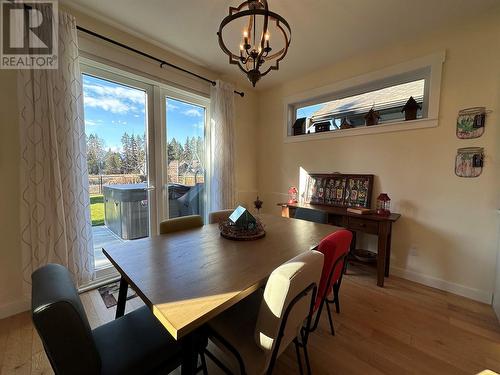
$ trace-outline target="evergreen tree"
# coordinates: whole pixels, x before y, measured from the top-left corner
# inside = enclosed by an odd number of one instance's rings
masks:
[[[104,149],[104,141],[95,134],[90,134],[87,138],[87,153],[88,173],[90,174],[97,175],[102,173],[104,165],[105,152]]]
[[[122,162],[120,154],[118,152],[114,152],[110,149],[108,149],[108,150],[105,157],[104,169],[104,173],[107,174],[118,174],[122,173]]]
[[[188,164],[192,161],[193,155],[193,151],[191,145],[191,140],[189,136],[188,136],[185,141],[184,148],[183,146],[182,160],[188,163]]]
[[[139,147],[137,141],[137,137],[133,134],[132,134],[129,139],[129,151],[130,153],[129,158],[130,162],[129,167],[129,173],[140,173],[138,172],[139,154]]]
[[[132,164],[132,160],[130,140],[130,136],[126,132],[122,135],[121,139],[122,147],[122,169],[124,174],[128,174],[131,173]]]
[[[171,161],[175,160],[174,155],[174,146],[173,142],[176,140],[174,138],[172,141],[168,142],[167,143],[167,157],[168,163],[169,165]]]
[[[200,136],[198,136],[196,140],[196,154],[197,152],[198,159],[200,162],[201,167],[204,168],[205,166],[205,155],[204,150],[205,150],[203,138]]]
[[[136,159],[137,163],[136,165],[137,173],[144,175],[146,174],[146,154],[145,135],[142,136],[138,135],[136,137],[137,154]]]

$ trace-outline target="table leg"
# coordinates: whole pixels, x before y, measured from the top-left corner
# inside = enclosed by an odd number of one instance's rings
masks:
[[[392,232],[392,226],[390,222],[389,225],[389,230],[388,237],[386,245],[386,253],[385,272],[385,277],[389,277],[390,262],[391,252]]]
[[[289,209],[287,205],[281,205],[281,216],[287,218],[291,217],[289,215]]]
[[[347,272],[347,269],[349,265],[349,261],[355,258],[354,257],[354,256],[356,248],[356,242],[357,232],[352,230],[351,229],[352,237],[349,253],[347,258],[346,259],[346,263],[345,272]]]
[[[181,375],[192,375],[196,374],[197,370],[198,354],[197,348],[198,348],[196,334],[188,334],[183,340],[183,355],[181,369]]]
[[[121,277],[120,282],[118,299],[116,309],[115,319],[119,318],[123,316],[125,311],[126,300],[128,288],[128,284],[124,277]]]
[[[350,252],[352,256],[353,256],[356,249],[357,232],[355,231],[351,231],[352,235],[352,240],[350,246]]]
[[[377,285],[382,288],[384,284],[384,280],[386,269],[386,258],[387,246],[389,234],[389,224],[382,221],[379,225],[378,245],[377,264]]]

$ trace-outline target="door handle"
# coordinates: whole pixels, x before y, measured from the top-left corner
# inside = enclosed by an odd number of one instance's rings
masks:
[[[147,191],[151,191],[155,190],[155,187],[153,186],[147,186],[149,187],[145,187],[144,190]]]

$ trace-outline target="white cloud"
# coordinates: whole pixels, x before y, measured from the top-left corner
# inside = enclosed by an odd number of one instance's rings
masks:
[[[197,109],[191,108],[193,109],[189,109],[183,112],[183,114],[192,117],[201,117],[202,115],[201,111]]]
[[[85,121],[85,126],[93,126],[98,125],[98,121],[87,119]]]
[[[176,105],[172,103],[170,102],[172,101],[167,101],[167,110],[171,110],[174,111],[178,109],[180,108]]]
[[[114,120],[111,121],[112,124],[121,125],[127,125],[127,121],[117,120],[116,121]]]
[[[126,87],[110,87],[91,84],[89,85],[84,85],[84,99],[85,105],[96,108],[100,108],[106,111],[123,114],[131,111],[136,113],[138,110],[138,106],[145,106],[146,95],[143,91]]]

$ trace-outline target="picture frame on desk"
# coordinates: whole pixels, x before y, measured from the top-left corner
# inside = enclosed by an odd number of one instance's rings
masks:
[[[371,208],[374,175],[368,174],[342,174],[336,173],[334,174],[310,174],[306,184],[305,203],[341,207],[356,207]]]

